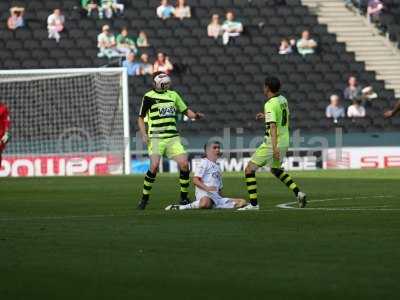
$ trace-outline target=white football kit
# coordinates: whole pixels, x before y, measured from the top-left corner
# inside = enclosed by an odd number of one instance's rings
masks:
[[[201,178],[202,182],[207,186],[212,186],[217,188],[217,191],[212,192],[208,192],[196,186],[195,189],[196,202],[199,204],[201,198],[205,197],[209,197],[214,203],[213,208],[228,208],[226,209],[234,208],[235,204],[231,198],[226,198],[222,197],[219,193],[223,186],[222,181],[222,173],[220,168],[218,164],[206,158],[202,158],[200,165],[195,169],[194,176]]]

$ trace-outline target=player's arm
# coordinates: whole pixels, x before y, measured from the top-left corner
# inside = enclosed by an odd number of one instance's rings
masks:
[[[151,105],[151,101],[145,96],[144,98],[143,96],[142,104],[140,109],[139,116],[137,120],[137,122],[142,139],[143,143],[147,144],[148,142],[148,136],[146,130],[145,122],[144,119],[147,113],[150,109]]]
[[[204,114],[200,112],[194,112],[190,109],[187,109],[186,113],[185,114],[188,118],[192,120],[196,120],[200,119],[204,117]]]
[[[195,112],[188,108],[186,104],[177,92],[176,95],[176,105],[178,109],[182,114],[186,115],[189,119],[193,120],[197,120],[203,118],[204,116],[204,114],[200,112]]]
[[[204,184],[201,178],[202,177],[194,176],[192,180],[193,184],[197,187],[205,191],[210,192],[215,191],[218,189],[215,187],[210,187]]]
[[[395,105],[393,109],[385,112],[384,115],[385,118],[389,118],[397,114],[400,110],[400,101],[398,101]]]
[[[273,157],[276,161],[280,159],[280,155],[279,150],[277,146],[277,125],[276,127],[277,119],[277,108],[275,104],[270,102],[267,102],[264,108],[265,114],[265,121],[267,125],[269,128],[271,141],[273,153]]]
[[[275,160],[279,160],[280,158],[280,154],[279,150],[277,146],[277,127],[275,122],[270,122],[269,125],[270,125],[271,143],[272,143],[273,157]]]

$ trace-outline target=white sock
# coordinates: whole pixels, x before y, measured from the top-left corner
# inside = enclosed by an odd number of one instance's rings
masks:
[[[197,200],[196,202],[190,203],[186,205],[180,205],[179,208],[181,210],[196,209],[200,208],[198,206]]]

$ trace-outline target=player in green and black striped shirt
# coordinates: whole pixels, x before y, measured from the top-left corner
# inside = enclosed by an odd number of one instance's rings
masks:
[[[181,197],[180,204],[184,205],[189,203],[188,197],[189,177],[190,172],[187,155],[185,149],[181,143],[179,134],[176,127],[176,121],[179,113],[185,114],[189,119],[198,119],[205,116],[201,113],[190,110],[177,92],[169,89],[171,82],[170,78],[167,74],[160,72],[156,72],[153,76],[153,89],[147,92],[143,98],[138,119],[138,125],[143,141],[148,147],[149,156],[151,161],[149,170],[145,176],[142,197],[137,209],[145,209],[148,202],[152,187],[156,177],[161,157],[165,156],[176,161],[180,170],[180,187]],[[147,118],[148,125],[148,129],[146,132],[145,123],[145,118]]]

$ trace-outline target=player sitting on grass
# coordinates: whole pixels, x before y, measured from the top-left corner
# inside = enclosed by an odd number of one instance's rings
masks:
[[[239,208],[246,205],[246,200],[238,198],[227,198],[222,196],[222,186],[223,188],[221,170],[216,160],[221,156],[221,150],[220,143],[214,141],[208,143],[204,146],[205,156],[198,167],[195,171],[193,179],[193,183],[195,186],[196,201],[186,205],[169,205],[164,209],[169,210],[204,209],[218,208],[225,209]]]

